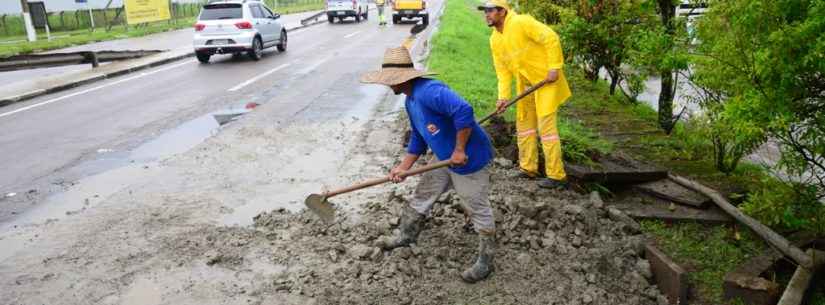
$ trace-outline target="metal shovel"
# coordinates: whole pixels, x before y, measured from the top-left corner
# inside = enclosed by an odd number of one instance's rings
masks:
[[[366,181],[352,186],[336,190],[326,192],[322,194],[311,194],[305,200],[305,204],[310,210],[321,218],[325,223],[333,223],[335,219],[335,208],[326,200],[332,197],[338,195],[385,183],[390,181],[389,177],[385,177]],[[445,160],[410,170],[402,174],[401,177],[408,177],[450,165],[450,160]],[[505,105],[504,109],[514,104],[519,100],[528,95],[547,83],[545,80],[529,88]],[[499,114],[498,112],[493,112],[480,120],[478,123],[480,124]]]
[[[385,183],[391,181],[389,177],[370,180],[354,185],[340,189],[326,192],[322,194],[310,194],[305,200],[305,204],[310,210],[321,218],[325,223],[333,223],[335,219],[335,208],[326,200],[332,197],[338,195]],[[430,164],[407,171],[399,176],[404,178],[440,168],[445,167],[450,165],[450,161],[446,160]]]

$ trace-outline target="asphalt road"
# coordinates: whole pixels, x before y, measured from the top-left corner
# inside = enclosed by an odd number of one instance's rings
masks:
[[[407,36],[411,25],[379,27],[373,10],[368,22],[323,24],[290,33],[288,50],[283,54],[269,48],[262,60],[256,62],[245,57],[215,56],[210,64],[201,64],[191,59],[45,96],[0,109],[0,155],[5,156],[0,163],[0,221],[8,220],[45,197],[69,187],[72,182],[106,168],[80,166],[120,152],[127,152],[181,124],[210,112],[250,102],[275,104],[286,109],[307,109],[317,112],[302,114],[320,120],[343,115],[363,107],[364,100],[379,98],[357,82],[358,75],[378,68],[385,48],[397,46]],[[27,194],[14,197],[1,196],[8,193]],[[272,120],[290,120],[289,115]],[[183,45],[191,44],[189,40],[179,42]]]
[[[186,49],[191,48],[191,39],[194,32],[192,28],[171,31],[140,37],[105,41],[81,45],[49,51],[43,53],[60,53],[90,51],[112,51],[135,50],[171,50],[183,48]],[[0,86],[4,86],[21,81],[39,77],[43,77],[65,75],[72,73],[93,70],[90,64],[84,65],[76,65],[47,68],[24,70],[4,72],[0,73]],[[300,20],[307,18],[317,13],[317,11],[283,15],[280,20],[283,25],[288,28],[296,27],[300,25]]]

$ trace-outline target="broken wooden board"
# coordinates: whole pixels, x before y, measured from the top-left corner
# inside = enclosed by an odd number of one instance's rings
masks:
[[[632,184],[648,182],[659,180],[667,178],[667,171],[621,156],[610,156],[599,159],[598,163],[591,166],[589,165],[565,164],[565,169],[569,177],[579,182],[591,182],[607,184]]]
[[[812,249],[808,249],[807,253],[814,259],[814,269],[808,269],[801,266],[798,266],[792,278],[788,284],[782,296],[777,305],[800,305],[805,297],[805,293],[809,286],[815,274],[825,263],[825,252]]]
[[[703,210],[677,205],[672,205],[668,202],[654,197],[650,197],[639,203],[625,202],[616,203],[615,207],[627,214],[635,219],[658,219],[670,221],[691,221],[709,224],[721,224],[732,223],[734,219],[715,206]]]
[[[654,277],[657,286],[662,293],[667,296],[670,304],[687,304],[688,292],[688,280],[686,271],[653,245],[649,244],[645,248],[645,258],[649,261]]]
[[[680,204],[703,209],[707,208],[712,203],[711,199],[699,193],[684,187],[668,179],[661,180],[635,185],[634,188],[638,191],[649,195],[655,197]]]
[[[762,254],[753,258],[742,264],[732,271],[726,274],[723,283],[723,296],[725,300],[740,299],[744,304],[751,305],[775,305],[779,297],[781,287],[776,283],[766,279],[761,276],[774,266],[784,255],[774,249],[769,249]],[[792,234],[789,238],[794,245],[802,247],[812,244],[816,241],[815,235],[803,232]]]

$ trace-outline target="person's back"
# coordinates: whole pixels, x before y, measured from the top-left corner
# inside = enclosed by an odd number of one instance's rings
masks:
[[[467,145],[468,163],[462,166],[450,169],[459,174],[465,174],[472,173],[486,166],[493,157],[493,150],[489,138],[482,128],[475,122],[473,115],[473,108],[445,84],[436,80],[424,78],[418,78],[414,83],[412,96],[407,97],[406,108],[413,129],[411,138],[410,149],[414,151],[422,151],[427,148],[419,145],[425,143],[440,160],[448,160],[455,147],[455,137],[458,130],[469,127],[472,129]],[[417,141],[422,139],[424,143]]]

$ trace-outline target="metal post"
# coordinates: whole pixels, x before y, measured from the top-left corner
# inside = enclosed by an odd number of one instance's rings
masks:
[[[2,23],[4,31],[6,36],[9,36],[9,32],[8,27],[6,21],[6,15],[2,15]]]
[[[37,40],[36,31],[32,23],[31,14],[30,16],[27,0],[21,0],[22,13],[24,21],[24,25],[27,34],[27,38],[29,42],[33,42]]]
[[[94,17],[92,9],[90,4],[87,1],[87,6],[90,19],[91,30],[94,31],[95,27]]]

